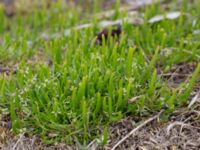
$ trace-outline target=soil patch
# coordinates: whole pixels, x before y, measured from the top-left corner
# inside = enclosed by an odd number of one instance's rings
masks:
[[[200,104],[198,104],[190,110],[188,109],[183,109],[176,112],[170,117],[170,121],[166,123],[162,123],[157,120],[153,121],[152,123],[147,125],[132,136],[131,136],[125,141],[120,145],[119,145],[117,149],[142,150],[165,150],[163,149],[170,150],[181,150],[185,149],[196,150],[200,148],[200,122],[199,118],[200,108]],[[129,117],[117,123],[111,127],[111,131],[109,143],[105,150],[110,150],[116,143],[130,132],[131,128],[135,121]]]
[[[175,88],[179,86],[181,83],[185,82],[189,79],[196,68],[198,63],[196,62],[192,62],[188,63],[182,63],[176,64],[173,66],[172,67],[169,71],[170,72],[164,73],[159,69],[159,75],[167,82],[168,82],[169,87]]]

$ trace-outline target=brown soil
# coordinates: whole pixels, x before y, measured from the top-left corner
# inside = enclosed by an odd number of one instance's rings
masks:
[[[176,64],[171,68],[169,72],[165,73],[160,73],[160,74],[167,83],[168,81],[168,85],[173,88],[174,88],[178,87],[181,83],[186,82],[191,76],[197,66],[198,62],[191,62],[189,63],[182,63]]]
[[[125,142],[120,145],[117,149],[128,149],[133,150],[137,149],[140,150],[176,150],[184,150],[182,149],[189,150],[196,150],[200,148],[200,121],[196,118],[199,118],[200,107],[200,104],[197,104],[192,110],[186,109],[180,110],[176,112],[171,116],[170,121],[164,124],[156,120],[146,126],[142,129],[137,132],[133,135],[128,138]],[[134,121],[129,118],[121,120],[122,123],[118,123],[113,126],[110,138],[110,141],[106,149],[112,149],[113,146],[117,143],[119,139],[123,138],[131,129],[129,125],[134,124]],[[122,125],[124,122],[125,126]]]

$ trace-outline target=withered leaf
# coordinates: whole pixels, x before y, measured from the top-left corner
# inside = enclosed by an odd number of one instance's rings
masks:
[[[105,39],[106,40],[107,40],[110,33],[110,36],[114,37],[117,36],[118,38],[122,31],[121,25],[117,25],[116,28],[114,28],[109,31],[109,29],[108,28],[104,28],[101,32],[97,34],[96,38],[96,42],[101,45],[103,41],[103,36]]]

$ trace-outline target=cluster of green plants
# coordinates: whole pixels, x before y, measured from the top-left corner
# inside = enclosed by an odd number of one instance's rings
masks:
[[[12,122],[12,128],[15,133],[23,132],[40,135],[43,140],[48,143],[53,143],[61,141],[73,144],[78,142],[86,145],[93,139],[104,139],[100,142],[106,143],[108,132],[109,124],[115,122],[128,115],[144,116],[148,116],[163,109],[169,114],[177,108],[186,104],[200,71],[200,64],[197,63],[197,66],[189,81],[181,84],[176,88],[171,88],[158,72],[157,70],[161,69],[165,72],[169,71],[172,66],[181,62],[199,62],[200,52],[200,34],[193,34],[193,31],[200,29],[199,15],[200,11],[196,6],[190,6],[184,5],[179,9],[183,14],[176,20],[163,20],[159,23],[149,24],[148,19],[158,14],[162,14],[167,12],[158,4],[147,7],[140,12],[144,17],[145,23],[140,26],[134,26],[124,22],[122,26],[122,33],[119,38],[110,36],[107,40],[103,38],[102,45],[98,45],[95,41],[95,36],[101,29],[96,26],[81,30],[73,30],[68,38],[64,34],[66,29],[85,22],[89,20],[79,20],[79,13],[74,10],[64,8],[58,1],[51,8],[45,9],[34,8],[24,16],[20,12],[12,19],[6,18],[3,13],[3,9],[0,10],[0,37],[2,40],[0,47],[0,60],[3,66],[10,64],[18,64],[17,72],[8,76],[0,74],[0,110],[1,114],[9,114]],[[51,61],[50,66],[46,62],[40,63],[36,62],[26,63],[33,58],[38,52],[43,53],[45,58]],[[130,99],[139,95],[139,99],[134,103],[129,103]],[[45,39],[40,35],[44,32],[48,34],[49,38]],[[114,18],[119,18],[123,17],[120,13],[116,13]],[[94,18],[90,21],[95,23],[100,20]],[[52,36],[56,33],[60,33],[60,37]]]

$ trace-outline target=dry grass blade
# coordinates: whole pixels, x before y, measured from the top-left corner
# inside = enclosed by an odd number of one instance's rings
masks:
[[[181,130],[183,128],[194,128],[200,130],[200,128],[196,127],[193,126],[182,122],[177,121],[173,123],[172,123],[168,126],[166,130],[168,132],[166,133],[169,137],[171,129],[175,127],[173,126],[181,126]]]
[[[13,138],[10,137],[5,144],[1,145],[1,142],[0,145],[0,150],[2,147],[2,150],[57,150],[55,149],[62,150],[78,150],[78,148],[74,146],[72,147],[62,142],[55,145],[49,145],[42,143],[42,141],[36,136],[31,137],[27,137],[23,134],[20,135]]]
[[[88,144],[87,148],[91,150],[96,150],[98,146],[97,140],[95,138],[93,141]]]
[[[19,138],[15,144],[12,149],[15,150],[18,145],[19,142],[21,142],[24,135],[24,134],[25,133],[21,134]]]
[[[163,111],[160,112],[156,115],[150,118],[143,123],[139,125],[139,126],[135,128],[130,132],[116,144],[114,146],[111,150],[114,150],[122,143],[129,137],[135,133],[135,132],[139,130],[146,125],[154,120],[158,118]]]
[[[141,96],[138,96],[134,97],[129,100],[129,104],[135,103],[135,102],[141,98]]]
[[[196,94],[192,99],[188,106],[188,108],[192,108],[190,107],[192,106],[196,103],[194,102],[197,102],[199,97],[200,92]]]

